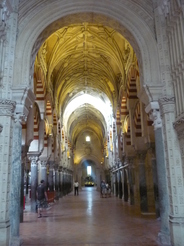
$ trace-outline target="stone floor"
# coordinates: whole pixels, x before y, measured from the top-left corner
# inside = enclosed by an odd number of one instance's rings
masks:
[[[106,198],[101,198],[95,187],[86,187],[81,190],[79,196],[74,196],[72,193],[62,198],[53,204],[50,210],[46,211],[46,214],[41,218],[37,218],[37,214],[29,212],[29,201],[26,202],[26,208],[24,212],[24,221],[20,226],[20,235],[23,242],[22,246],[31,245],[42,246],[62,245],[67,246],[71,245],[78,246],[140,246],[154,246],[158,245],[156,241],[157,235],[159,231],[160,221],[156,219],[154,215],[141,215],[138,210],[134,207],[113,196]]]

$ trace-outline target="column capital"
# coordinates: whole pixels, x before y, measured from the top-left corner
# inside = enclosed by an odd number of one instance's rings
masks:
[[[161,116],[168,113],[174,113],[175,111],[175,99],[172,95],[172,97],[164,97],[159,99],[158,102],[159,103]]]
[[[28,158],[31,162],[31,165],[33,165],[37,166],[38,162],[38,155],[34,154],[36,155],[32,154],[28,154]]]
[[[14,110],[15,110],[16,102],[14,101],[9,100],[5,99],[0,99],[0,116],[8,116],[12,117]]]
[[[42,167],[47,167],[47,160],[39,160]]]
[[[149,117],[153,122],[154,130],[158,130],[157,129],[162,127],[162,122],[160,114],[160,109],[159,104],[156,100],[155,102],[150,102],[145,109],[146,113],[150,114],[149,115]]]
[[[173,126],[177,133],[179,139],[183,139],[184,135],[184,117],[181,118],[173,123]]]

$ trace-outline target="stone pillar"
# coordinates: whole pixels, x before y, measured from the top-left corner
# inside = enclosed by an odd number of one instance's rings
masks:
[[[170,245],[170,237],[169,222],[168,217],[169,219],[169,204],[168,193],[166,175],[166,170],[164,152],[163,138],[162,127],[162,122],[160,117],[159,106],[157,102],[151,102],[146,108],[146,112],[150,114],[150,119],[153,120],[153,124],[155,133],[155,143],[157,170],[158,185],[159,199],[160,216],[161,220],[161,226],[160,231],[158,235],[158,240],[165,245]]]
[[[39,181],[44,180],[45,182],[45,187],[47,187],[47,160],[40,160],[41,164],[41,170],[40,168],[41,176],[40,174],[41,180]]]
[[[27,153],[24,152],[24,156],[23,154],[21,160],[22,161],[21,170],[21,191],[20,206],[20,222],[23,222],[24,208],[24,179],[25,165],[27,157],[26,156]],[[24,151],[22,147],[22,152]],[[27,148],[26,149],[27,151]]]
[[[157,170],[156,159],[154,158],[153,157],[151,161],[152,163],[153,177],[154,191],[155,203],[156,217],[159,218],[160,216],[159,201],[159,195],[158,188],[159,190],[158,184],[158,180],[157,175],[158,171]]]
[[[62,167],[59,167],[59,185],[60,197],[63,197],[64,194],[63,189],[63,171]]]
[[[135,176],[134,174],[135,182],[135,188],[134,192],[135,190],[134,197],[135,198],[134,201],[136,203],[134,203],[137,208],[140,209],[140,192],[139,187],[140,189],[139,185],[140,181],[139,180],[139,166],[138,159],[136,156],[134,163],[135,169],[134,167]]]
[[[100,191],[100,181],[101,183],[100,176],[100,168],[96,168],[96,181],[97,187],[97,191]]]
[[[122,199],[122,177],[121,172],[122,171],[118,170],[118,181],[119,179],[118,186],[119,186],[118,189],[119,193],[118,191],[119,195],[119,198]]]
[[[174,130],[173,123],[175,120],[175,97],[167,98],[163,98],[159,100],[159,103],[162,120],[163,126],[164,143],[166,156],[165,155],[166,162],[167,178],[168,182],[169,204],[170,204],[169,217],[171,237],[171,245],[184,245],[184,239],[183,235],[184,227],[184,181],[182,163],[182,158],[181,148],[183,148],[182,144],[180,149],[178,137],[184,132],[178,129]],[[178,125],[179,122],[175,122],[174,126]],[[180,119],[180,122],[183,122],[183,119]]]
[[[22,159],[21,172],[21,187],[20,202],[20,222],[23,222],[23,218],[24,206],[24,174],[25,164],[25,160],[24,160],[25,158]]]
[[[124,191],[124,201],[127,202],[128,202],[128,197],[129,199],[128,194],[128,179],[127,170],[125,167],[123,170],[124,184],[123,183]]]
[[[116,171],[115,174],[115,194],[117,198],[118,196],[118,171]]]
[[[19,115],[15,115],[15,122],[14,120],[13,125],[12,154],[11,175],[11,181],[10,202],[10,221],[11,225],[10,230],[10,245],[15,245],[17,246],[21,244],[21,241],[19,235],[20,214],[20,209],[21,189],[21,168],[22,164],[21,157],[21,153],[22,133],[21,116]]]
[[[153,149],[151,148],[150,147],[147,151],[147,156],[145,164],[146,170],[146,176],[147,192],[147,196],[148,212],[151,213],[155,213],[155,202],[154,189],[153,176],[152,161],[151,159],[153,154]]]
[[[9,203],[9,198],[7,194],[10,193],[10,185],[11,175],[10,177],[11,170],[10,159],[11,155],[12,135],[12,120],[11,118],[15,108],[15,102],[13,102],[9,100],[4,100],[0,99],[0,184],[1,200],[0,215],[1,213],[0,220],[0,245],[9,245],[10,231],[10,221],[9,214],[10,210]]]
[[[51,191],[53,191],[54,186],[53,177],[53,167],[54,163],[53,162],[49,162],[49,173],[48,177],[49,189]]]
[[[129,191],[130,195],[130,205],[134,205],[134,192],[135,178],[134,180],[135,175],[134,171],[133,158],[128,158],[128,162],[129,164],[128,168],[129,178],[129,185],[130,193]]]
[[[140,198],[140,204],[141,212],[146,213],[144,212],[148,212],[147,195],[147,186],[146,181],[145,166],[145,162],[146,152],[142,151],[144,152],[140,152],[138,153],[139,159],[139,182]]]
[[[56,198],[58,201],[59,197],[59,176],[58,165],[56,165],[55,168],[55,184]]]
[[[59,176],[58,165],[55,165],[55,190],[58,191],[59,181]]]
[[[38,155],[29,155],[29,158],[31,162],[31,212],[36,212],[36,191],[38,184],[38,162],[37,164],[38,160]]]

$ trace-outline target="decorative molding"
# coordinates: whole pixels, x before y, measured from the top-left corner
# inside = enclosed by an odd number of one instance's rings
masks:
[[[169,14],[170,10],[170,0],[161,0],[161,8],[165,16],[165,17]]]
[[[14,122],[17,124],[19,123],[22,124],[22,123],[27,121],[27,116],[25,115],[23,115],[15,113],[13,115]]]
[[[4,99],[0,99],[0,116],[12,116],[15,109],[16,103],[13,101]]]
[[[29,113],[30,108],[33,106],[35,100],[35,96],[31,88],[27,87],[15,87],[17,88],[12,88],[13,94],[13,98],[16,102],[16,107],[15,112],[19,114],[19,113],[23,115],[25,117],[27,117]]]
[[[12,13],[12,8],[10,2],[7,0],[0,0],[0,39],[5,40],[6,34],[7,25],[6,23],[8,18],[9,18],[11,11]]]
[[[40,160],[41,167],[43,168],[47,168],[47,160]]]
[[[158,102],[159,103],[161,116],[164,114],[170,113],[174,113],[175,109],[175,97],[171,96],[173,97],[164,97],[159,99]]]

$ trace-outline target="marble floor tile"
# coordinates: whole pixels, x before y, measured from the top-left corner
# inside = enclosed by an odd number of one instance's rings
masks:
[[[23,242],[23,246],[33,245],[40,246],[64,245],[65,246],[119,246],[156,246],[158,245],[156,240],[160,225],[160,221],[156,219],[155,215],[141,215],[139,209],[134,206],[131,206],[118,198],[112,196],[108,198],[101,198],[95,187],[85,187],[80,191],[79,196],[74,196],[73,193],[59,199],[59,201],[55,202],[51,209],[45,212],[42,218],[37,218],[37,214],[30,212],[29,199],[26,199],[26,208],[24,212],[24,222],[20,224],[20,236]]]

